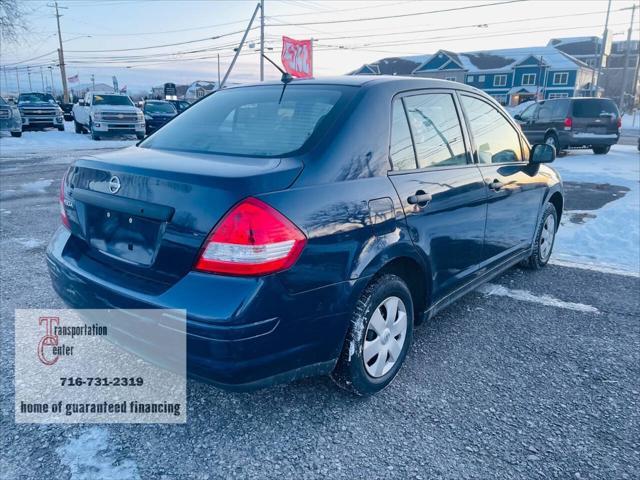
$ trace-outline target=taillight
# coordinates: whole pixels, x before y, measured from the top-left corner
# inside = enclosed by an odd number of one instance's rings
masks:
[[[572,127],[572,118],[570,117],[568,117],[564,119],[564,125],[565,129],[571,129]]]
[[[197,270],[215,273],[242,276],[265,275],[289,268],[296,262],[306,244],[306,237],[294,224],[279,212],[265,203],[255,198],[247,198],[232,208],[214,228],[207,239],[195,267]]]
[[[70,223],[66,211],[64,203],[65,199],[65,187],[66,181],[68,174],[68,169],[63,176],[61,181],[59,199],[60,212],[62,224],[68,229],[71,229]]]
[[[622,121],[621,117],[618,117],[617,120],[617,127],[619,130],[622,126]]]

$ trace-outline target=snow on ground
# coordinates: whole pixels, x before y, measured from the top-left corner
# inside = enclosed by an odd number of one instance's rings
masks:
[[[0,157],[26,154],[60,152],[78,150],[107,149],[126,147],[137,143],[136,137],[115,137],[111,139],[92,140],[88,134],[75,134],[73,122],[65,122],[65,132],[52,129],[41,131],[25,131],[21,138],[10,137],[7,133],[0,136]]]
[[[640,155],[635,145],[615,145],[607,155],[594,155],[590,150],[569,152],[567,156],[557,159],[552,165],[561,175],[564,182],[585,182],[623,186],[630,189],[624,196],[611,202],[596,210],[588,211],[589,217],[584,218],[584,223],[575,223],[570,221],[571,211],[566,211],[563,217],[562,225],[557,234],[553,257],[561,262],[583,264],[587,267],[617,270],[640,274]]]

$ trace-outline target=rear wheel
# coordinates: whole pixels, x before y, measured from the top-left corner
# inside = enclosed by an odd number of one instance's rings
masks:
[[[591,149],[593,150],[594,154],[598,155],[602,155],[607,154],[610,150],[610,146],[608,145],[604,146],[595,146]]]
[[[554,147],[558,154],[561,149],[560,148],[558,137],[554,133],[550,133],[545,136],[544,141],[547,144]]]
[[[399,276],[385,273],[368,286],[362,294],[353,313],[350,326],[340,358],[332,375],[332,379],[341,387],[359,395],[368,395],[376,393],[390,384],[400,369],[410,346],[413,333],[413,305],[410,292],[406,284]]]
[[[557,212],[553,204],[547,203],[543,212],[541,220],[535,237],[532,254],[523,264],[527,267],[536,270],[546,266],[550,258],[554,243],[557,226]]]

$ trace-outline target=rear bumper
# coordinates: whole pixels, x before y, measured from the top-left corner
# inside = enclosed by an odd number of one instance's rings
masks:
[[[367,279],[343,282],[297,294],[288,293],[275,276],[259,278],[235,278],[191,272],[161,294],[153,295],[133,290],[125,285],[110,283],[102,271],[99,277],[82,266],[87,265],[65,250],[71,234],[61,226],[49,244],[47,251],[47,262],[54,289],[71,308],[126,308],[131,309],[174,308],[187,310],[187,369],[189,376],[215,384],[225,389],[244,390],[267,386],[306,376],[325,374],[331,371],[341,351],[348,326],[351,297],[356,284]]]
[[[560,138],[559,138],[561,145],[570,147],[593,146],[604,146],[617,144],[619,137],[619,133],[603,134],[598,134],[575,132],[560,132]]]

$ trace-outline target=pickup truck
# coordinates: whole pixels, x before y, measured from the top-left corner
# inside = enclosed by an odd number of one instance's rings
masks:
[[[47,127],[53,127],[64,132],[64,126],[63,111],[56,103],[52,95],[45,93],[31,92],[29,93],[21,93],[18,98],[18,107],[22,120],[22,124],[23,130],[31,128],[43,129]]]
[[[9,131],[12,137],[18,137],[22,136],[22,122],[20,113],[17,107],[8,103],[0,96],[0,132],[5,131]]]
[[[88,92],[72,109],[76,134],[89,132],[94,140],[98,140],[102,137],[116,135],[122,135],[135,134],[139,140],[145,137],[145,124],[143,112],[136,107],[127,95],[115,93],[108,93]]]

